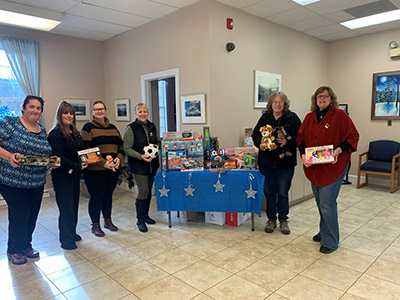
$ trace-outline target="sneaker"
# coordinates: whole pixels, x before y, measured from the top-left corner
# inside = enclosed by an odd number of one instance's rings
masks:
[[[272,233],[277,226],[276,223],[276,221],[272,220],[268,220],[266,225],[265,228],[265,232],[268,233]]]
[[[288,222],[284,220],[280,221],[280,227],[281,233],[286,235],[290,234],[290,229],[288,225]]]
[[[31,247],[30,247],[28,248],[27,248],[22,251],[25,256],[29,258],[38,258],[40,254],[39,252]]]
[[[16,253],[17,254],[13,254],[7,253],[8,260],[12,262],[13,264],[17,265],[21,265],[27,263],[27,259],[25,255]]]
[[[312,239],[313,239],[313,241],[317,242],[321,242],[321,237],[317,234],[318,235],[314,235]]]

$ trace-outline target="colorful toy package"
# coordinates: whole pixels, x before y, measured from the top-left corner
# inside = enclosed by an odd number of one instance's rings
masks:
[[[317,164],[330,163],[334,161],[333,152],[333,145],[327,145],[323,146],[311,147],[305,149],[305,154],[307,162],[309,162],[313,164]]]

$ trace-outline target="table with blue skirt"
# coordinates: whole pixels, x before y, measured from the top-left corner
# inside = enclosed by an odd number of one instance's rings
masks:
[[[254,213],[260,214],[262,204],[264,184],[264,176],[257,171],[249,170],[233,170],[226,172],[212,172],[208,170],[200,171],[170,172],[162,171],[155,176],[155,187],[158,211],[167,211],[169,215],[169,227],[171,227],[171,211],[217,212],[226,212],[251,213],[252,226],[251,228],[254,232]]]

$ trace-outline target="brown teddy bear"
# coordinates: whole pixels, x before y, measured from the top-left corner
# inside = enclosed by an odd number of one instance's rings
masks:
[[[275,143],[274,142],[275,138],[273,135],[273,130],[272,126],[268,125],[266,125],[262,127],[258,130],[261,132],[262,137],[260,146],[260,150],[265,151],[266,149],[271,150],[275,150],[277,147]]]
[[[273,131],[273,135],[276,139],[281,138],[286,138],[286,140],[290,140],[293,138],[289,135],[288,135],[284,128],[285,127],[278,126],[276,127],[275,127]],[[292,156],[292,154],[290,151],[289,147],[280,143],[277,143],[277,146],[276,151],[278,155],[281,159],[285,157],[286,156]]]

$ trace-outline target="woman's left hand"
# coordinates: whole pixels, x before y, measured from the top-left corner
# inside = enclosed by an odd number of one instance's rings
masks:
[[[117,157],[113,160],[114,164],[114,168],[117,169],[119,168],[120,163],[120,159]]]
[[[333,153],[334,161],[333,160],[332,164],[336,164],[338,160],[338,157],[340,153],[339,154],[339,150],[340,149],[336,148]]]
[[[284,147],[287,143],[287,139],[285,138],[278,138],[276,139],[278,143],[282,144]]]

